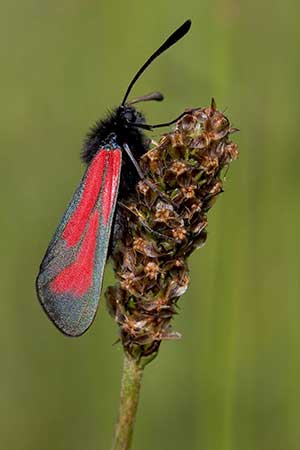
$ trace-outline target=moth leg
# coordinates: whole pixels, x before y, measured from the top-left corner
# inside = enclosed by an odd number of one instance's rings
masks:
[[[200,108],[187,108],[186,110],[174,119],[168,122],[166,122],[159,124],[151,124],[139,123],[137,122],[130,125],[133,127],[135,127],[151,131],[156,128],[167,127],[175,123],[179,120],[186,115],[198,110]]]
[[[139,219],[140,224],[150,233],[156,236],[173,242],[177,240],[176,239],[154,230],[144,221],[142,216],[136,212],[131,209],[121,201],[118,201],[118,205],[119,205],[128,211],[132,214]]]
[[[128,145],[129,144],[123,143],[123,147],[125,151],[129,157],[135,168],[140,178],[146,185],[160,196],[165,202],[170,203],[171,203],[171,201],[168,196],[159,190],[151,181],[146,178],[138,163],[134,157]]]

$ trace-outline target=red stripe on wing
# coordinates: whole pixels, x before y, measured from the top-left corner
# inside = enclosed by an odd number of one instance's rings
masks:
[[[82,296],[88,291],[92,284],[96,244],[96,240],[99,222],[99,213],[96,209],[90,218],[90,219],[86,233],[75,262],[66,268],[55,277],[51,283],[50,287],[54,292],[59,294],[70,293],[76,296]]]
[[[105,167],[106,167],[110,152],[106,150],[100,150],[93,160],[88,170],[86,178],[84,182],[84,187],[81,199],[76,209],[69,220],[61,237],[66,241],[67,246],[72,247],[78,243],[82,235],[99,195]]]
[[[105,226],[109,219],[113,205],[114,205],[116,195],[116,191],[118,187],[118,183],[120,170],[121,158],[121,152],[119,149],[115,149],[115,150],[109,153],[109,158],[107,166],[104,189],[103,189],[101,209],[102,215],[102,219]]]

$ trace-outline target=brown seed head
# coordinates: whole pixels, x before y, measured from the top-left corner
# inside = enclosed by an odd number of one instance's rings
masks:
[[[187,258],[194,250],[203,246],[206,241],[207,213],[223,190],[223,179],[222,172],[238,155],[237,145],[230,141],[230,135],[236,130],[231,127],[228,119],[217,109],[214,100],[209,107],[200,109],[190,110],[177,122],[175,130],[163,136],[139,161],[147,181],[140,181],[137,186],[135,195],[125,201],[125,207],[121,212],[125,226],[122,237],[118,245],[114,247],[112,258],[115,272],[119,282],[115,287],[108,288],[106,295],[109,312],[114,317],[120,329],[120,337],[125,351],[134,358],[150,355],[157,351],[162,340],[179,338],[179,334],[172,331],[170,320],[177,313],[176,306],[179,297],[183,295],[189,284]],[[148,186],[156,186],[155,192]]]

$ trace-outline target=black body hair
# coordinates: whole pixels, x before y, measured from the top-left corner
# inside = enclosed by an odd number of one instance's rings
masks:
[[[108,114],[107,117],[97,122],[89,131],[84,142],[84,147],[81,155],[82,159],[85,163],[89,164],[102,146],[109,145],[113,140],[122,150],[124,144],[128,145],[134,158],[137,160],[149,149],[149,140],[144,134],[140,128],[134,126],[135,123],[145,123],[144,116],[132,106],[127,105],[125,106],[120,106]],[[120,180],[119,198],[124,198],[133,190],[140,178],[135,167],[130,160],[126,152],[122,151],[122,164]]]
[[[84,142],[84,147],[81,156],[83,161],[89,164],[102,145],[110,144],[111,136],[114,135],[118,144],[122,148],[123,144],[127,143],[135,157],[139,158],[139,155],[145,153],[139,149],[144,146],[145,137],[140,128],[134,126],[134,122],[145,123],[143,115],[131,106],[120,106],[108,113],[107,117],[101,120],[97,121],[87,134],[86,138]]]
[[[109,113],[106,118],[98,121],[89,131],[84,142],[84,146],[81,157],[84,162],[89,164],[102,146],[116,144],[121,147],[126,143],[129,147],[136,161],[148,150],[150,141],[146,137],[140,128],[132,126],[132,122],[145,123],[144,116],[133,107],[126,105],[117,108]],[[118,196],[118,200],[123,200],[133,193],[136,186],[140,178],[135,168],[126,151],[122,151],[122,163]],[[114,251],[118,242],[122,239],[126,232],[126,221],[123,209],[117,205],[113,220],[111,234],[108,249],[108,258]]]
[[[191,26],[191,20],[186,20],[183,24],[172,33],[155,52],[151,55],[137,72],[129,84],[121,105],[108,114],[106,118],[96,123],[88,133],[84,143],[84,148],[81,155],[83,161],[89,164],[101,147],[114,143],[123,150],[124,150],[124,145],[128,146],[132,156],[132,161],[128,155],[128,150],[122,152],[122,165],[120,179],[120,185],[118,198],[122,198],[130,193],[138,182],[139,178],[137,167],[134,168],[133,159],[137,160],[149,149],[149,139],[147,139],[141,130],[146,129],[150,130],[159,127],[168,125],[174,122],[174,121],[156,125],[147,125],[142,114],[135,109],[131,104],[143,101],[153,100],[160,101],[163,99],[163,95],[158,92],[147,95],[128,103],[127,99],[134,85],[152,62],[184,36],[187,34]]]

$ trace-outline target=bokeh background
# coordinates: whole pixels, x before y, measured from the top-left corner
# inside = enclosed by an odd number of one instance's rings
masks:
[[[209,236],[206,246],[190,258],[191,287],[181,300],[181,309],[173,327],[184,335],[182,341],[163,343],[159,356],[146,370],[134,438],[133,449],[254,450],[298,450],[300,439],[300,411],[299,194],[299,123],[300,111],[299,78],[299,5],[291,0],[283,2],[267,0],[118,1],[84,0],[25,1],[2,1],[0,22],[1,78],[0,146],[1,150],[1,266],[0,325],[1,341],[0,400],[0,448],[4,450],[104,450],[110,448],[118,402],[122,352],[120,346],[113,346],[118,331],[103,306],[94,325],[81,339],[69,339],[60,334],[47,319],[36,299],[34,281],[43,254],[83,170],[79,157],[82,139],[90,125],[120,101],[129,81],[136,70],[169,33],[189,17],[194,21],[190,34],[153,64],[134,89],[134,96],[158,89],[165,93],[166,99],[162,104],[145,104],[143,108],[150,123],[171,119],[188,106],[207,106],[214,95],[218,105],[241,131],[235,138],[240,147],[240,159],[232,165],[227,177],[226,190],[209,216]],[[107,269],[105,286],[113,282],[112,270]]]

